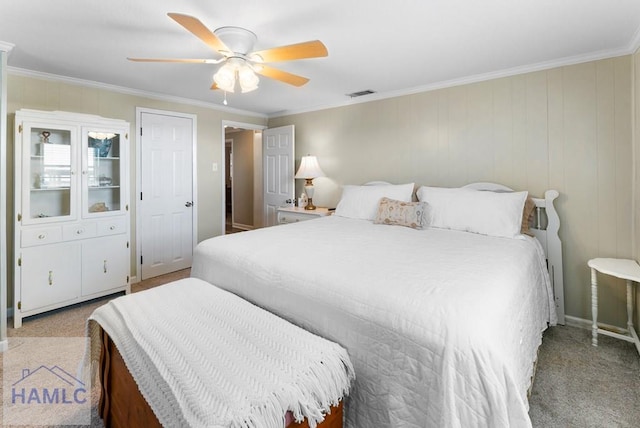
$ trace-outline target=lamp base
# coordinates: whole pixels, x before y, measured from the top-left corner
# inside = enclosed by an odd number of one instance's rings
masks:
[[[306,210],[315,210],[316,208],[316,207],[312,202],[312,198],[308,198],[308,200],[307,205],[303,208]]]

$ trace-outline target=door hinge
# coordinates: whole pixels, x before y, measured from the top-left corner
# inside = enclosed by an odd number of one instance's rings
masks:
[[[126,247],[129,248],[129,241],[127,241]]]
[[[143,134],[143,131],[141,126],[140,131],[140,136],[144,135]]]
[[[19,311],[20,309],[21,311],[21,301],[18,301],[17,306]]]
[[[23,129],[23,125],[21,123],[18,128],[18,132],[21,133],[22,133]]]
[[[17,221],[21,221],[22,217],[20,213],[18,213],[17,216]]]
[[[140,259],[140,263],[143,264],[143,257],[141,254]]]
[[[125,135],[125,139],[129,139],[128,134],[127,132]]]
[[[18,266],[21,266],[22,262],[21,257],[19,257],[18,260]]]
[[[129,283],[129,279],[130,280],[128,275],[127,274],[126,281],[128,283]]]
[[[144,193],[140,192],[140,199],[142,202],[143,198],[143,194]]]
[[[129,211],[129,206],[127,203],[125,207],[126,211]]]

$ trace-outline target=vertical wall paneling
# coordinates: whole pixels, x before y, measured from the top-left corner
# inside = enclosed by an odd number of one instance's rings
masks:
[[[498,183],[505,183],[509,181],[513,175],[514,165],[512,161],[513,157],[513,118],[511,79],[500,79],[492,82],[493,90],[493,110],[492,114],[493,130],[492,134],[494,145],[494,180]]]
[[[526,185],[522,187],[535,195],[543,195],[548,188],[549,164],[549,157],[547,139],[548,134],[547,89],[547,82],[546,73],[538,72],[527,75],[526,86],[526,143]]]
[[[615,119],[614,132],[616,159],[616,205],[617,209],[616,228],[616,253],[618,257],[630,257],[633,250],[633,242],[627,238],[632,235],[632,222],[630,222],[626,213],[633,212],[633,198],[628,197],[633,191],[633,170],[625,167],[629,163],[629,159],[633,160],[633,146],[628,142],[632,140],[632,123],[626,119],[632,116],[632,84],[629,73],[632,68],[632,56],[625,56],[613,59],[614,67],[614,89],[615,93],[614,102]]]

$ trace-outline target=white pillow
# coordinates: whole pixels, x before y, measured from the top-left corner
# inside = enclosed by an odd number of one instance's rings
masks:
[[[406,202],[411,202],[414,186],[414,182],[400,185],[367,185],[363,186],[349,185],[343,186],[343,190],[341,198],[333,215],[358,219],[373,220],[376,215],[379,203],[381,198],[385,197]]]
[[[524,204],[529,192],[496,193],[464,188],[440,188],[423,186],[418,189],[417,194],[418,200],[427,203],[426,216],[430,227],[458,230],[493,236],[512,238],[520,234]]]

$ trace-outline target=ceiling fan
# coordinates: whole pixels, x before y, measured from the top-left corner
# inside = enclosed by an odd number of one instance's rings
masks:
[[[328,56],[328,52],[324,44],[318,40],[306,42],[257,51],[252,51],[254,45],[257,40],[257,36],[249,30],[239,27],[221,27],[212,32],[197,18],[187,15],[168,12],[168,16],[204,42],[222,57],[217,59],[140,58],[126,58],[131,61],[142,62],[165,62],[219,64],[224,63],[214,75],[214,82],[210,89],[221,89],[227,92],[234,92],[237,83],[243,93],[257,89],[259,81],[258,74],[295,86],[301,86],[307,83],[310,79],[266,65],[268,63]]]

